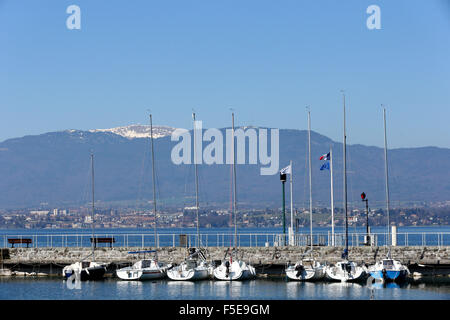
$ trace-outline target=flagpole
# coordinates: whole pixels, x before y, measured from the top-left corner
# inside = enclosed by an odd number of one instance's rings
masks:
[[[290,179],[290,197],[291,215],[291,219],[289,237],[289,243],[290,245],[294,245],[293,232],[293,222],[294,218],[293,213],[293,176],[292,159],[290,162],[290,172],[291,170]]]
[[[332,148],[330,145],[330,173],[331,193],[331,208],[332,236],[332,242],[331,240],[332,246],[335,246],[335,242],[334,223],[334,194],[333,175],[333,161]]]

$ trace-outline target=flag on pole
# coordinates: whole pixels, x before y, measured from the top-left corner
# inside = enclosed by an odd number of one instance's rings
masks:
[[[291,174],[291,165],[288,166],[280,170],[280,174]]]
[[[330,170],[330,166],[329,162],[327,162],[323,164],[320,168],[320,170],[326,170],[324,169]]]
[[[321,160],[330,160],[331,156],[330,158],[330,153],[328,153],[323,155],[318,159]]]

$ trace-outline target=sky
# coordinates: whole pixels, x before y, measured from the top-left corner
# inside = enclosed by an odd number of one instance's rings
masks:
[[[450,0],[347,1],[251,0],[204,0],[126,1],[44,0],[38,1],[0,0],[0,141],[15,137],[69,129],[86,130],[147,123],[149,110],[153,113],[154,124],[185,128],[192,128],[192,109],[207,128],[221,128],[231,126],[230,107],[235,111],[237,124],[276,128],[307,129],[306,105],[310,107],[312,130],[342,142],[342,89],[347,96],[347,143],[384,146],[382,104],[387,108],[388,143],[389,148],[431,146],[450,147]],[[370,15],[365,11],[369,5],[379,5],[381,12],[381,29],[368,30],[366,22]],[[78,5],[81,11],[81,29],[67,29],[66,22],[70,15],[65,11],[69,5]]]

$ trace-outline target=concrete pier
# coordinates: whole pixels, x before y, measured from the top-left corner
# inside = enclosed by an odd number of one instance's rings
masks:
[[[47,264],[51,263],[65,265],[84,259],[92,253],[91,248],[10,248],[3,250],[3,263],[8,265],[21,263],[26,264]],[[253,264],[284,264],[297,261],[308,251],[310,247],[244,247],[239,249],[239,254],[242,259]],[[450,246],[444,247],[391,247],[391,256],[405,264],[411,263],[432,264],[450,264]],[[138,254],[128,254],[129,251],[142,250],[155,250],[151,247],[143,248],[96,248],[95,253],[96,260],[108,263],[129,263],[137,260]],[[387,247],[354,247],[349,249],[350,259],[357,262],[371,264],[377,259],[384,257],[387,253]],[[341,260],[342,247],[325,247],[315,247],[312,254],[314,258],[324,263],[334,263]],[[169,263],[181,263],[187,255],[187,249],[178,247],[158,248],[158,260]],[[207,260],[222,260],[227,249],[222,247],[208,247],[207,252]]]

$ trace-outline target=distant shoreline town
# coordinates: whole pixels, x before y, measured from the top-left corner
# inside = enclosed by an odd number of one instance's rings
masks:
[[[81,206],[76,208],[57,208],[47,209],[41,208],[0,210],[0,229],[79,229],[92,227],[92,211],[88,206]],[[96,228],[154,228],[154,213],[149,209],[138,209],[130,207],[123,208],[96,208],[94,219]],[[445,226],[450,225],[450,205],[436,205],[408,208],[390,208],[390,215],[391,223],[400,227],[405,226]],[[254,209],[241,209],[237,218],[238,226],[246,228],[282,227],[283,223],[282,211],[278,208]],[[195,207],[175,207],[157,211],[157,228],[184,228],[195,227]],[[200,209],[200,228],[223,228],[233,226],[231,210],[211,207]],[[331,227],[331,213],[329,208],[313,208],[313,225],[320,227]],[[371,227],[386,225],[386,217],[384,209],[378,208],[369,210],[369,223]],[[349,217],[349,226],[366,226],[367,217],[365,211],[361,209],[353,209]],[[295,225],[301,227],[309,225],[309,209],[299,207],[294,209]],[[342,226],[344,214],[342,208],[335,208],[335,226]],[[290,224],[290,211],[286,210],[286,224]]]

